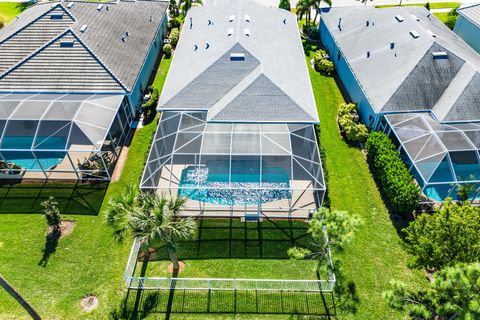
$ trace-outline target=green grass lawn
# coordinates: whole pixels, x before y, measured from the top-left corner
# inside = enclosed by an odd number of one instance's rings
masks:
[[[441,12],[439,13],[434,13],[434,14],[438,19],[444,23],[446,23],[447,20],[449,16],[448,17],[448,13],[445,13]]]
[[[430,9],[439,9],[456,8],[458,7],[462,4],[458,2],[430,2]],[[427,4],[425,3],[409,3],[405,4],[402,4],[402,6],[424,6]],[[374,6],[377,8],[385,8],[396,7],[399,5],[394,4],[391,4],[387,5],[380,5]]]
[[[28,7],[28,5],[23,3],[11,2],[0,2],[0,20],[3,21],[8,24],[9,23],[24,10]]]
[[[341,253],[334,253],[334,257],[338,259],[337,265],[343,270],[345,282],[351,282],[355,286],[358,300],[356,313],[343,314],[340,319],[399,319],[403,317],[388,307],[382,299],[382,292],[387,289],[390,279],[395,278],[419,286],[426,283],[421,272],[410,270],[407,266],[407,254],[402,250],[400,238],[385,206],[370,172],[363,152],[345,143],[338,132],[336,120],[337,108],[344,100],[334,78],[325,77],[316,72],[309,66],[310,75],[320,119],[321,133],[320,139],[326,155],[326,164],[329,174],[329,181],[328,188],[332,208],[357,214],[362,218],[363,223],[350,245]]]

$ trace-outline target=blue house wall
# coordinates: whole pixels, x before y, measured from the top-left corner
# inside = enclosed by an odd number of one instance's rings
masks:
[[[453,31],[465,41],[469,45],[475,50],[480,53],[480,27],[472,22],[461,15],[460,14],[456,23]]]
[[[362,89],[360,84],[353,73],[350,66],[345,59],[342,52],[341,52],[328,29],[321,19],[319,28],[320,36],[322,42],[325,48],[328,52],[335,66],[337,73],[352,102],[357,103],[360,116],[363,122],[370,127],[375,127],[379,119],[379,115],[373,109],[367,97]]]
[[[167,17],[166,12],[165,14],[155,36],[154,40],[151,44],[149,51],[146,57],[142,68],[138,76],[135,84],[132,90],[128,96],[129,103],[132,108],[135,108],[141,105],[143,95],[148,85],[151,76],[162,49],[164,37],[166,33],[167,27]]]

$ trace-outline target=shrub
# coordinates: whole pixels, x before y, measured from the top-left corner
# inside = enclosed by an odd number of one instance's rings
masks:
[[[180,33],[178,28],[173,28],[170,32],[169,38],[170,40],[170,44],[171,44],[173,48],[175,48],[178,42]]]
[[[359,117],[357,112],[357,108],[355,104],[349,103],[351,104],[343,104],[339,107],[338,114],[338,122],[342,133],[348,141],[365,141],[368,136],[368,130],[366,126],[358,122]]]
[[[334,63],[329,60],[325,59],[323,59],[316,65],[315,66],[318,71],[323,75],[328,76],[332,76],[334,72],[335,69],[333,64]]]
[[[313,62],[315,66],[322,60],[325,59],[326,53],[326,51],[321,49],[320,49],[316,51],[313,56]]]
[[[170,57],[173,49],[172,50],[172,45],[170,44],[166,44],[164,45],[162,50],[164,54],[168,57]]]
[[[291,10],[290,1],[291,0],[280,0],[279,4],[279,8],[282,9],[289,11]]]
[[[420,193],[419,187],[413,182],[413,177],[405,165],[400,158],[395,146],[388,136],[380,132],[374,132],[369,135],[366,144],[366,148],[368,153],[368,157],[373,167],[381,188],[393,211],[399,214],[406,215],[411,214],[417,205]]]
[[[430,11],[430,3],[428,2],[425,4],[425,8],[429,11]]]
[[[181,22],[176,18],[172,19],[171,18],[168,22],[168,30],[170,30],[170,31],[174,29],[175,28],[180,28]]]
[[[159,93],[157,88],[152,88],[154,87],[150,86],[149,91],[151,95],[148,101],[143,104],[142,105],[143,112],[144,116],[144,123],[148,123],[152,121],[154,118],[156,114],[156,108],[158,101],[159,97]]]
[[[445,20],[445,24],[452,30],[453,30],[458,18],[458,13],[456,7],[448,12],[447,19]]]
[[[303,32],[309,39],[316,40],[320,40],[320,36],[318,28],[315,26],[304,25]]]

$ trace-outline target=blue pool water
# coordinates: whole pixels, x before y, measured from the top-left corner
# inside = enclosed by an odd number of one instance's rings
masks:
[[[229,205],[247,204],[248,205],[269,202],[282,199],[287,199],[291,198],[291,194],[289,190],[289,178],[288,171],[279,167],[263,167],[261,177],[260,176],[260,167],[258,161],[242,160],[232,161],[231,176],[231,185],[232,189],[222,189],[229,185],[229,161],[208,161],[205,167],[201,167],[189,166],[182,171],[178,195],[184,197],[199,201],[216,204]],[[262,188],[272,188],[270,189],[260,189],[260,178],[262,181]]]
[[[46,170],[50,169],[61,162],[66,153],[63,151],[53,151],[48,152],[44,151],[34,151],[38,161],[34,157],[31,152],[9,151],[2,151],[4,156],[9,163],[13,163],[27,170],[41,170],[42,168]],[[1,148],[4,149],[31,149],[34,137],[28,136],[7,136],[3,138]],[[65,150],[66,139],[62,137],[44,137],[38,136],[35,144],[37,149],[50,150]]]

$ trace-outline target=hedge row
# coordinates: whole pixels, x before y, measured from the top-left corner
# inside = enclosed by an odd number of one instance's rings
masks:
[[[366,147],[371,165],[372,164],[384,194],[388,201],[392,210],[398,214],[407,215],[413,212],[418,202],[420,194],[420,188],[413,182],[413,177],[399,156],[395,146],[385,133],[377,132],[371,132],[367,140]]]
[[[332,61],[330,59],[326,58],[328,56],[325,50],[319,49],[314,53],[313,58],[313,62],[315,69],[323,75],[327,76],[331,76],[334,74],[335,68]]]

